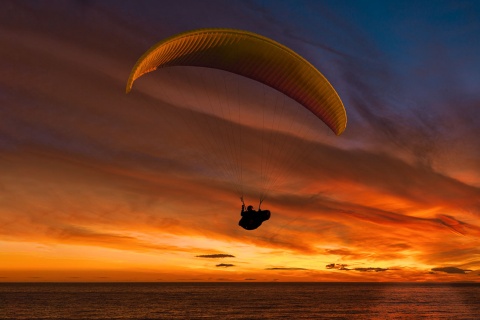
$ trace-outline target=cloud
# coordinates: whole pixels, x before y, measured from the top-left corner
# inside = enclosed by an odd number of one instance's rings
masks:
[[[227,258],[233,258],[236,256],[229,254],[205,254],[203,255],[198,255],[195,257],[206,258],[218,259]]]
[[[225,268],[229,267],[233,267],[236,265],[232,264],[228,264],[222,263],[221,264],[217,264],[216,267],[227,267]]]
[[[354,270],[352,271],[367,272],[381,272],[385,271],[390,270],[392,270],[388,268],[370,267],[361,267],[351,268],[347,268],[348,264],[337,264],[334,263],[326,265],[327,270],[328,269],[333,269],[347,271]]]
[[[441,222],[441,223],[448,227],[452,230],[460,234],[464,235],[468,232],[465,229],[464,225],[469,225],[456,219],[454,217],[442,214],[436,215]]]
[[[326,268],[329,269],[346,270],[350,270],[350,269],[346,267],[349,265],[345,264],[337,264],[334,263],[326,265]]]
[[[430,270],[435,271],[442,272],[450,274],[466,274],[472,271],[472,270],[458,268],[456,267],[435,267],[437,268],[433,268]]]

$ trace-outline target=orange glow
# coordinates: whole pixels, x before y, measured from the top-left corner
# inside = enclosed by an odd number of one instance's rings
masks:
[[[397,64],[378,60],[372,45],[362,49],[363,38],[336,42],[333,48],[291,37],[289,31],[281,36],[294,50],[314,59],[314,63],[336,85],[350,119],[342,136],[337,136],[323,123],[296,122],[294,126],[275,131],[268,126],[258,108],[276,99],[264,97],[266,89],[253,82],[238,80],[241,87],[236,102],[248,115],[240,121],[201,108],[206,100],[217,100],[220,106],[227,104],[222,95],[211,95],[222,82],[212,84],[202,78],[186,77],[190,90],[179,90],[182,78],[171,73],[154,72],[135,81],[135,90],[126,96],[123,88],[133,63],[149,44],[140,26],[126,27],[116,11],[98,3],[80,28],[58,24],[57,12],[12,1],[8,5],[15,18],[0,21],[0,265],[0,281],[480,281],[480,185],[478,81],[473,81],[473,93],[462,87],[463,73],[443,70],[446,80],[436,76],[429,92],[417,91],[423,78],[416,79],[422,60],[399,73]],[[216,161],[232,149],[213,128],[229,127],[241,132],[246,164],[241,174],[246,181],[246,203],[259,206],[255,183],[262,156],[262,136],[287,136],[285,144],[273,144],[272,153],[295,147],[304,152],[289,166],[275,156],[271,157],[283,175],[280,183],[270,192],[261,207],[272,211],[272,218],[255,231],[246,231],[239,227],[241,202],[231,178]],[[283,125],[297,114],[290,109],[279,117]],[[342,51],[350,42],[359,47],[351,52]],[[419,102],[412,103],[392,96],[391,92]],[[171,29],[154,28],[161,36]],[[76,18],[91,11],[73,11]],[[479,61],[473,50],[470,60]],[[251,89],[256,95],[241,94]],[[437,56],[439,49],[425,57]],[[348,30],[363,30],[349,25]],[[463,34],[463,28],[451,33]]]

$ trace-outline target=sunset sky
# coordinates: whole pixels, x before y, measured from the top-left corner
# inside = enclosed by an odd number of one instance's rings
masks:
[[[472,1],[372,1],[186,1],[0,1],[0,281],[480,281],[480,2]],[[336,89],[347,110],[348,122],[345,132],[337,138],[323,122],[302,113],[301,107],[291,102],[285,117],[296,126],[279,128],[286,142],[271,150],[295,150],[292,162],[281,162],[281,155],[272,158],[281,173],[280,182],[271,189],[262,207],[271,210],[272,218],[255,231],[246,231],[238,226],[241,204],[234,179],[216,162],[232,149],[248,156],[243,169],[252,178],[245,187],[246,202],[258,205],[256,173],[262,162],[260,138],[270,134],[258,105],[271,105],[280,95],[252,81],[208,71],[158,70],[139,79],[130,94],[125,94],[126,81],[137,59],[154,44],[167,37],[192,29],[216,27],[246,30],[266,36],[294,50],[320,70]],[[218,100],[218,106],[242,105],[243,118],[229,123],[215,110],[204,107],[210,98]],[[214,128],[234,128],[245,135],[240,146],[233,146],[221,131],[208,131],[212,122]],[[223,93],[218,83],[231,78]],[[233,101],[224,96],[233,91]]]

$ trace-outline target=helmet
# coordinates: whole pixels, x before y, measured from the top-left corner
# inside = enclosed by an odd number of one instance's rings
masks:
[[[251,205],[250,204],[247,208],[247,210],[250,210],[248,211],[253,210],[253,206]]]

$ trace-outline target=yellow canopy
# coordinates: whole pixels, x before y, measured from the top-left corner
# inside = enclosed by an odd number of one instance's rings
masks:
[[[254,33],[239,30],[214,28],[194,30],[176,35],[166,39],[156,44],[151,48],[137,61],[130,74],[126,88],[127,94],[131,89],[134,81],[144,74],[163,67],[178,66],[190,66],[205,67],[223,70],[247,77],[274,88],[295,100],[308,109],[329,126],[335,134],[339,135],[345,130],[347,121],[346,112],[342,102],[336,91],[324,76],[310,63],[292,50],[270,39]]]

